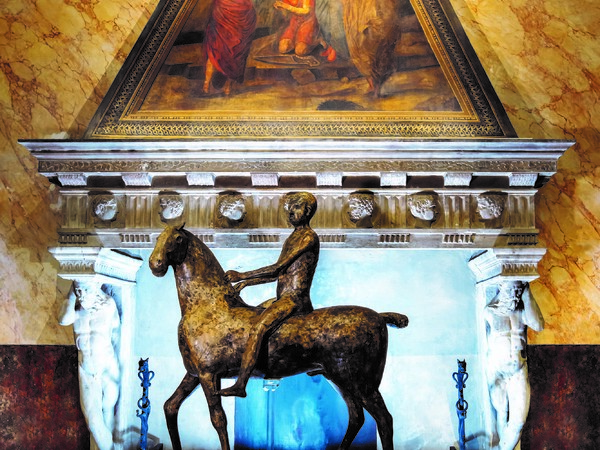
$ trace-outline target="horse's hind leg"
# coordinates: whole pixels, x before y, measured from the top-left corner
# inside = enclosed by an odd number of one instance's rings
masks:
[[[221,395],[217,394],[221,387],[221,380],[212,374],[201,375],[200,382],[206,397],[212,424],[219,436],[221,446],[221,450],[230,450],[229,440],[227,430],[227,418],[222,405]]]
[[[339,450],[344,450],[349,449],[353,441],[362,427],[365,420],[363,407],[358,398],[346,391],[340,388],[340,392],[345,400],[348,409],[349,417],[349,424],[345,435],[339,447]]]
[[[361,396],[365,409],[371,414],[377,425],[377,429],[380,437],[383,450],[393,450],[393,419],[386,406],[382,396],[378,390],[376,390],[370,394],[364,395]]]
[[[173,447],[174,450],[182,450],[177,421],[179,409],[184,400],[192,393],[199,383],[199,379],[187,373],[176,390],[168,400],[164,403],[164,409],[167,426]]]

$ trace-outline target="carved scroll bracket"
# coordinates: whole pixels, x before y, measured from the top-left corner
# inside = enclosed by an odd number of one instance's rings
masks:
[[[92,280],[108,284],[127,285],[135,283],[137,272],[143,263],[142,259],[122,252],[106,248],[94,247],[56,247],[48,249],[61,266],[58,275],[66,280]]]
[[[473,257],[468,263],[470,268],[476,276],[477,283],[483,285],[496,284],[506,280],[517,280],[525,282],[529,282],[539,277],[537,266],[547,250],[543,248],[494,248],[481,253]]]

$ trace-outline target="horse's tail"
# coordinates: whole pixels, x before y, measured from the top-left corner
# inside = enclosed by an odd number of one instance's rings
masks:
[[[408,325],[409,321],[408,317],[402,314],[398,313],[390,312],[380,313],[380,314],[384,319],[387,325],[397,328],[404,328]]]

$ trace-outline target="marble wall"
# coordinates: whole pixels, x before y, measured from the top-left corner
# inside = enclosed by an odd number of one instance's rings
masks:
[[[5,0],[0,6],[0,231],[0,344],[59,344],[72,342],[69,331],[56,325],[56,316],[63,293],[56,290],[56,266],[45,250],[55,242],[58,219],[56,190],[36,172],[36,163],[16,141],[54,136],[79,138],[156,5],[158,0],[92,0],[84,2],[65,0]],[[520,137],[574,139],[579,143],[561,158],[558,173],[538,196],[538,225],[548,253],[539,266],[541,277],[531,286],[547,320],[546,331],[531,336],[531,343],[577,343],[600,344],[600,283],[598,267],[600,259],[600,177],[598,145],[600,141],[600,57],[599,36],[600,4],[594,0],[451,0]]]
[[[600,54],[598,22],[600,18],[600,4],[594,0],[579,0],[568,2],[557,0],[451,0],[519,136],[525,138],[575,139],[578,143],[560,159],[558,172],[537,196],[537,226],[548,252],[539,265],[540,278],[531,285],[546,320],[545,331],[530,336],[531,344],[600,343],[600,172],[600,153],[596,150],[600,142]]]
[[[77,2],[58,0],[7,0],[0,3],[0,307],[0,344],[49,344],[72,343],[71,330],[58,326],[57,319],[59,304],[64,294],[56,291],[56,265],[45,249],[55,243],[58,220],[57,192],[47,180],[36,173],[36,161],[17,143],[18,139],[61,137],[80,138],[103,96],[106,92],[158,2],[143,0],[118,1],[112,0]]]

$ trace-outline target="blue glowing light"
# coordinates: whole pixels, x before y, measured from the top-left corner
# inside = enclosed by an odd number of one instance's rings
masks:
[[[258,449],[269,449],[269,394],[272,400],[273,448],[279,450],[295,449],[312,450],[337,449],[342,440],[348,424],[348,416],[346,404],[340,395],[327,379],[319,375],[311,377],[304,373],[296,376],[282,379],[278,388],[272,392],[264,391],[262,379],[251,379],[247,389],[248,397],[236,399],[235,442],[235,450]],[[373,450],[377,449],[376,424],[369,414],[365,414],[365,423],[353,443],[352,449]]]

